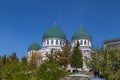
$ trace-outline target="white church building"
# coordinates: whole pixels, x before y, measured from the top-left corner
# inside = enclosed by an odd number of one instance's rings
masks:
[[[42,37],[42,41],[43,47],[41,47],[35,40],[28,48],[28,59],[29,61],[31,57],[33,52],[37,52],[37,54],[42,53],[43,57],[43,60],[47,58],[44,58],[47,56],[44,54],[49,53],[50,53],[52,49],[55,49],[61,51],[63,50],[61,49],[65,44],[66,39],[67,41],[66,36],[63,30],[62,30],[58,27],[57,26],[55,22],[54,25],[45,31],[45,32]],[[71,51],[76,45],[78,41],[80,45],[79,48],[81,51],[83,55],[83,58],[84,59],[85,56],[86,57],[90,57],[90,54],[92,50],[91,51],[91,46],[92,40],[91,35],[82,27],[79,29],[73,34],[71,43]],[[85,70],[87,70],[87,66],[85,64],[84,60],[83,60],[83,68]],[[68,70],[71,69],[72,69],[69,65]]]

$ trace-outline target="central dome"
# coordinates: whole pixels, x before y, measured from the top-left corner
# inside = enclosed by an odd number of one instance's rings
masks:
[[[64,32],[58,27],[57,28],[56,23],[54,23],[54,26],[50,28],[45,32],[43,36],[43,40],[49,38],[58,38],[66,40],[66,36]]]
[[[85,39],[92,40],[91,36],[87,31],[82,28],[84,27],[82,27],[76,32],[75,32],[72,38],[72,40],[81,39]]]

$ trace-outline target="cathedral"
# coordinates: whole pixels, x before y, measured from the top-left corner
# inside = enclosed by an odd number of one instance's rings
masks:
[[[43,59],[44,60],[46,59],[46,55],[44,54],[48,53],[48,55],[51,51],[53,49],[61,51],[63,50],[61,49],[65,44],[66,39],[67,41],[66,36],[63,30],[62,30],[58,27],[57,26],[55,22],[54,25],[45,31],[42,37],[42,42],[43,46],[41,47],[35,40],[28,48],[28,59],[29,61],[33,53],[38,53],[35,55],[39,55],[39,53],[42,53]],[[84,57],[90,57],[90,52],[92,51],[91,48],[92,39],[90,34],[82,27],[79,29],[73,34],[71,41],[71,50],[75,47],[78,42],[80,44],[79,49],[81,50],[83,57],[84,60]],[[86,70],[87,70],[87,65],[86,67],[85,63],[83,59],[83,69]],[[74,69],[73,68],[72,69],[69,65],[68,68],[68,70]]]

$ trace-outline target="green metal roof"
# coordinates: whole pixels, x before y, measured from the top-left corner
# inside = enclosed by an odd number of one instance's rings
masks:
[[[37,50],[41,49],[40,45],[35,41],[29,46],[28,51],[34,50],[39,51]]]
[[[72,40],[79,39],[85,39],[92,40],[91,36],[87,31],[82,28],[84,27],[82,27],[76,32],[75,32],[72,38]]]
[[[44,32],[43,39],[51,38],[55,38],[66,39],[66,35],[65,34],[60,28],[56,26],[56,24],[53,25],[55,26],[50,27],[45,33]]]

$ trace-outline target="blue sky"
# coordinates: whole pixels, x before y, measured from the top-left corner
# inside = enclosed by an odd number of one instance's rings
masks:
[[[25,55],[27,55],[27,49],[30,44],[34,41],[37,41],[42,47],[42,36],[47,29],[52,26],[55,20],[58,26],[65,32],[68,40],[71,41],[72,36],[79,28],[80,30],[80,24],[83,24],[83,28],[85,28],[91,35],[93,40],[93,44],[97,45],[101,45],[104,40],[115,38],[119,38],[120,36],[119,31],[120,33],[120,1],[118,0],[0,0],[0,55],[6,54],[9,55],[13,52],[16,52],[19,57],[21,57]]]

